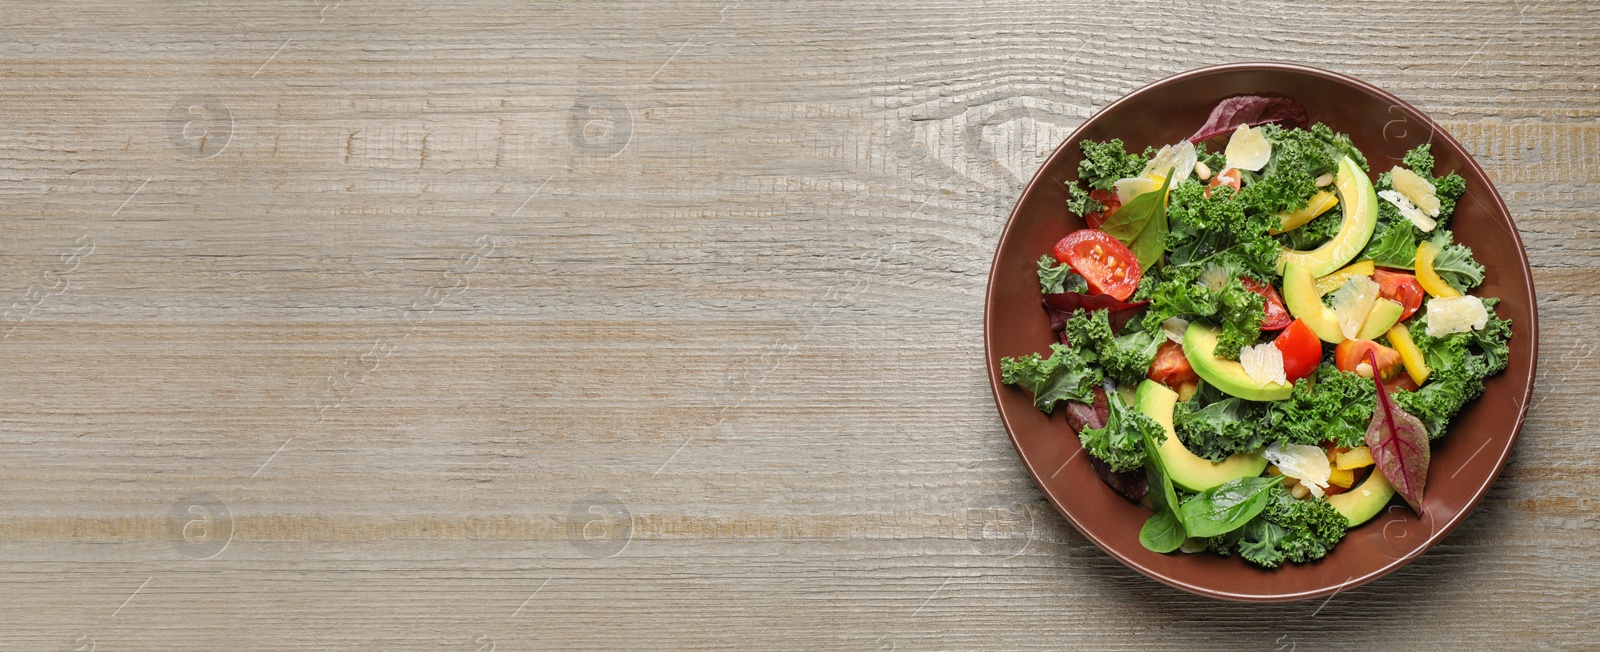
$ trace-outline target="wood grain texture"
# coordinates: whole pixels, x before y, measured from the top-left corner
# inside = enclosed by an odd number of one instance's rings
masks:
[[[1600,610],[1599,505],[1593,495],[1600,435],[1594,419],[1600,187],[1600,5],[1579,1],[1430,3],[928,2],[897,3],[372,1],[233,2],[5,2],[0,23],[0,307],[0,490],[0,650],[1067,649],[1595,649]],[[1002,432],[981,367],[981,300],[995,239],[1022,185],[1058,142],[1093,111],[1136,87],[1185,69],[1239,59],[1306,62],[1365,78],[1428,111],[1480,158],[1511,205],[1535,268],[1543,328],[1541,375],[1521,445],[1485,502],[1443,545],[1391,577],[1318,603],[1246,607],[1187,596],[1145,579],[1100,553],[1044,503]]]

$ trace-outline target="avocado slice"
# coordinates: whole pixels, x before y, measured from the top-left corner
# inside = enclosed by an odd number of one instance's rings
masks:
[[[1365,339],[1372,340],[1387,333],[1391,327],[1395,325],[1404,311],[1404,307],[1400,303],[1385,299],[1379,299],[1370,311],[1357,335],[1357,339]]]
[[[1381,512],[1395,494],[1395,490],[1380,471],[1374,467],[1366,479],[1360,484],[1343,493],[1326,497],[1327,502],[1345,517],[1351,528],[1369,520]]]
[[[1146,379],[1138,386],[1135,396],[1135,408],[1160,423],[1167,436],[1157,449],[1161,462],[1172,482],[1190,491],[1203,491],[1237,478],[1260,476],[1268,462],[1260,453],[1232,455],[1221,463],[1215,463],[1190,453],[1178,438],[1173,427],[1173,410],[1177,400],[1176,392],[1159,383]]]
[[[1253,401],[1275,401],[1289,398],[1293,388],[1292,384],[1273,383],[1261,386],[1251,379],[1240,362],[1220,358],[1214,355],[1217,337],[1217,330],[1198,321],[1190,323],[1185,333],[1182,346],[1185,356],[1196,373],[1209,384],[1230,395]]]
[[[1343,209],[1343,219],[1340,230],[1335,236],[1316,249],[1307,251],[1283,249],[1277,264],[1280,272],[1289,264],[1299,264],[1308,269],[1314,278],[1334,272],[1358,255],[1370,239],[1375,229],[1377,218],[1378,200],[1370,179],[1352,159],[1347,156],[1340,161],[1334,183]]]
[[[1337,344],[1345,339],[1333,310],[1322,303],[1320,295],[1316,289],[1314,276],[1309,269],[1298,263],[1290,263],[1283,269],[1283,297],[1285,305],[1291,315],[1301,320],[1324,342]]]

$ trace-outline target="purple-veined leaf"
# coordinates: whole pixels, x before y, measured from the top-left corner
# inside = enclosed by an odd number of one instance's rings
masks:
[[[1431,454],[1427,429],[1417,418],[1405,411],[1393,402],[1382,382],[1374,352],[1368,351],[1369,362],[1374,370],[1373,378],[1376,385],[1378,402],[1371,422],[1365,434],[1365,441],[1375,462],[1376,470],[1382,473],[1395,489],[1418,514],[1422,513],[1422,501]]]
[[[1197,143],[1217,135],[1234,131],[1240,124],[1247,124],[1253,127],[1271,123],[1303,128],[1310,122],[1304,106],[1292,99],[1249,95],[1241,95],[1224,99],[1214,107],[1204,125],[1188,139],[1192,143]]]

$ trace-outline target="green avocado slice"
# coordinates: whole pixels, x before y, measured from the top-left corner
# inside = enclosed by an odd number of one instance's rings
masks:
[[[1135,408],[1158,422],[1165,429],[1166,437],[1156,450],[1171,481],[1190,491],[1203,491],[1237,478],[1258,476],[1266,469],[1267,461],[1260,453],[1232,455],[1221,463],[1215,463],[1195,455],[1186,449],[1178,438],[1173,427],[1173,410],[1177,400],[1176,392],[1157,382],[1146,380],[1139,385],[1135,395]]]
[[[1220,358],[1214,355],[1217,337],[1216,329],[1198,322],[1190,322],[1184,336],[1182,346],[1185,356],[1196,373],[1209,384],[1230,395],[1253,401],[1273,401],[1289,399],[1293,389],[1293,384],[1273,383],[1261,386],[1251,379],[1240,362]]]
[[[1327,502],[1345,517],[1350,527],[1362,524],[1380,513],[1395,494],[1395,490],[1385,477],[1377,468],[1373,468],[1366,479],[1360,484],[1343,493],[1326,497]]]
[[[1356,257],[1368,243],[1376,227],[1378,208],[1378,199],[1370,179],[1352,159],[1347,156],[1340,160],[1334,184],[1344,213],[1340,230],[1335,236],[1314,250],[1307,251],[1283,249],[1277,264],[1280,273],[1291,263],[1305,267],[1313,277],[1320,277],[1337,270]]]

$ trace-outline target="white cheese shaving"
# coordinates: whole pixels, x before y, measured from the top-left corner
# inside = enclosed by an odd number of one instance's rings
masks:
[[[1241,349],[1240,362],[1249,378],[1259,387],[1275,384],[1288,384],[1282,354],[1273,342],[1266,342]]]
[[[1182,338],[1188,327],[1189,322],[1179,317],[1172,317],[1162,322],[1162,329],[1167,339],[1172,342],[1182,345]]]
[[[1271,144],[1259,129],[1241,124],[1231,136],[1224,152],[1227,167],[1244,170],[1259,171],[1269,162],[1272,150]]]
[[[1456,297],[1438,298],[1428,299],[1426,306],[1426,334],[1431,337],[1440,337],[1444,335],[1472,330],[1481,330],[1487,325],[1488,313],[1481,299],[1470,294]]]
[[[1170,187],[1176,187],[1193,172],[1197,161],[1197,153],[1193,144],[1186,140],[1174,145],[1163,146],[1147,164],[1140,176],[1150,178],[1164,178],[1171,177]]]
[[[1379,285],[1367,276],[1356,275],[1350,278],[1333,293],[1331,304],[1342,335],[1347,339],[1355,339],[1362,325],[1378,299],[1380,291]]]
[[[1424,232],[1431,232],[1437,225],[1437,221],[1425,214],[1404,195],[1394,190],[1385,190],[1376,193],[1381,197],[1396,207],[1400,213],[1410,221],[1419,229]]]
[[[1329,482],[1331,467],[1324,450],[1318,446],[1299,444],[1273,444],[1264,449],[1263,455],[1285,475],[1299,480],[1312,494],[1321,497]]]

